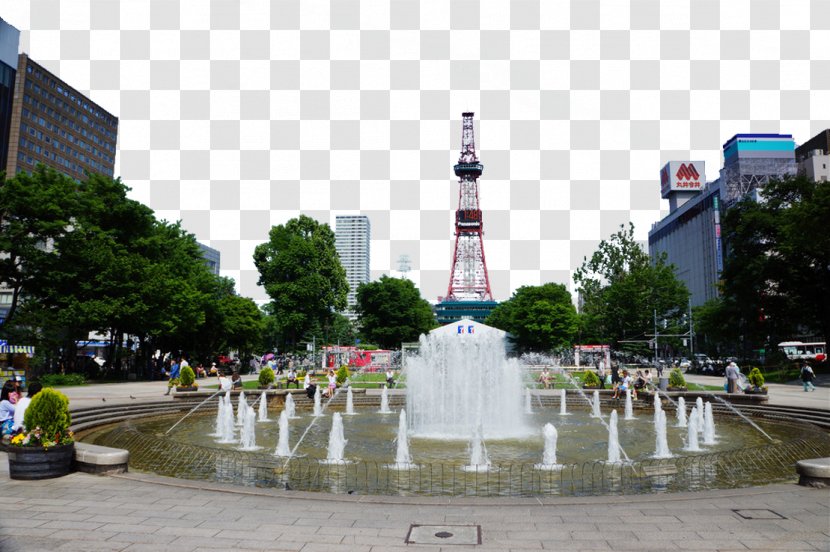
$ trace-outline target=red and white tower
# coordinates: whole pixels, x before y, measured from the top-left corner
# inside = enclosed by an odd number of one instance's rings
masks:
[[[466,112],[462,114],[462,146],[459,161],[454,167],[455,174],[459,177],[459,199],[455,223],[455,244],[448,290],[445,301],[492,301],[490,286],[483,245],[483,227],[482,214],[479,207],[478,178],[483,173],[483,165],[479,162],[475,148],[473,119],[474,113]]]

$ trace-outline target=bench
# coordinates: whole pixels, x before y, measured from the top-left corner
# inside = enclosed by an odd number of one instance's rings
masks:
[[[124,473],[128,470],[129,451],[122,449],[113,448],[81,442],[75,442],[75,466],[77,471],[94,474],[103,474]]]
[[[824,488],[830,486],[830,458],[818,458],[816,459],[809,459],[801,460],[796,463],[796,470],[799,475],[799,485],[820,488]]]

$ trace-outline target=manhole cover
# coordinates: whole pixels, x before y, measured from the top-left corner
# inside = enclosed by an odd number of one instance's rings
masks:
[[[743,519],[757,519],[768,520],[787,519],[787,518],[769,509],[733,509],[734,512]]]
[[[481,544],[481,531],[479,525],[422,525],[412,524],[405,540],[405,544],[430,544],[453,545],[477,545]]]

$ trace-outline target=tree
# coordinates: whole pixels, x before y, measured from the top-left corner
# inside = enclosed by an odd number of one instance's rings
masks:
[[[511,298],[497,306],[486,319],[487,324],[509,332],[518,348],[523,351],[548,351],[571,346],[578,329],[578,320],[576,310],[572,303],[570,294],[563,284],[547,283],[540,286],[523,286],[516,290]]]
[[[272,227],[269,233],[269,241],[256,247],[254,255],[255,264],[260,274],[259,283],[263,285],[272,302],[272,313],[275,318],[274,323],[283,343],[288,343],[292,347],[316,323],[324,327],[330,323],[336,311],[345,309],[348,290],[348,282],[336,251],[334,234],[327,224],[321,224],[308,216],[302,215],[298,218],[289,220],[286,224]]]
[[[686,312],[689,294],[684,284],[676,278],[673,265],[667,264],[664,254],[651,260],[646,251],[635,241],[633,223],[627,229],[623,226],[620,231],[600,243],[590,260],[586,259],[576,272],[574,278],[584,303],[583,330],[598,341],[618,343],[629,340],[646,340],[646,334],[653,333],[655,310],[659,320],[668,319],[676,326],[682,314]],[[629,345],[623,348],[643,351],[646,347]]]
[[[382,276],[378,281],[360,285],[357,290],[357,301],[356,310],[361,333],[366,340],[388,349],[399,347],[402,342],[417,341],[420,335],[429,331],[437,326],[432,309],[428,302],[421,298],[419,291],[410,280]]]

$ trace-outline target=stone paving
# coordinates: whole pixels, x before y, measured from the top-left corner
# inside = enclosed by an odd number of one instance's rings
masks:
[[[830,491],[782,484],[747,489],[618,497],[515,499],[457,499],[329,495],[239,487],[206,482],[184,481],[135,472],[113,477],[76,473],[60,479],[27,482],[9,480],[6,454],[0,455],[0,551],[76,550],[157,551],[243,550],[376,552],[409,550],[454,551],[467,549],[484,551],[537,550],[673,550],[770,551],[815,550],[830,552]],[[81,387],[74,391],[73,404],[96,403],[101,397],[123,402],[160,397],[164,389],[160,382]],[[405,544],[412,525],[436,525],[435,531],[451,533],[451,526],[480,525],[481,545],[441,544]],[[800,395],[793,393],[787,404],[799,404]],[[469,533],[469,527],[458,527],[458,534]]]

